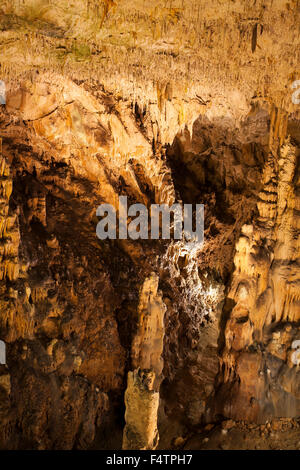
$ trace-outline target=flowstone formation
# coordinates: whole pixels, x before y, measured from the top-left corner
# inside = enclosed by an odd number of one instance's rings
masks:
[[[300,105],[293,94],[299,76],[299,1],[169,1],[163,6],[157,1],[49,1],[26,0],[0,3],[0,80],[4,81],[5,99],[0,108],[0,338],[6,345],[6,364],[0,364],[0,449],[94,449],[249,448],[263,444],[267,448],[296,448],[300,423],[300,370],[299,189]],[[98,240],[96,207],[107,202],[118,211],[119,196],[127,196],[128,204],[143,203],[150,212],[151,204],[205,204],[204,243],[192,247],[183,240]]]

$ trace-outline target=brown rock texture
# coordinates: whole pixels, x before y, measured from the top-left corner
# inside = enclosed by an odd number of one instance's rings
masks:
[[[293,83],[300,78],[299,55],[299,1],[177,0],[169,2],[130,0],[100,1],[28,0],[0,3],[0,79],[5,82],[6,102],[0,108],[0,340],[5,341],[7,364],[0,364],[0,449],[121,449],[260,448],[297,448],[300,410],[300,290],[299,267],[300,199],[300,105],[292,101]],[[146,205],[178,202],[205,205],[205,244],[192,248],[183,240],[98,240],[96,208],[102,203],[112,204],[118,212],[120,195],[127,196],[128,204],[139,203]]]

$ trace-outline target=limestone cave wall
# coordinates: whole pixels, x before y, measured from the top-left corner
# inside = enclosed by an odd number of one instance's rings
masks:
[[[0,105],[0,337],[6,346],[6,364],[0,365],[0,449],[146,449],[180,447],[201,428],[224,422],[245,422],[255,426],[281,418],[299,430],[300,396],[299,342],[300,300],[299,258],[300,196],[300,107],[292,101],[292,83],[299,78],[299,1],[281,2],[175,1],[164,7],[139,1],[107,2],[28,2],[2,2],[0,24],[0,75],[6,87],[5,104]],[[111,203],[118,211],[118,197],[126,195],[130,204],[205,204],[204,244],[193,249],[182,240],[98,240],[96,209],[101,203]]]

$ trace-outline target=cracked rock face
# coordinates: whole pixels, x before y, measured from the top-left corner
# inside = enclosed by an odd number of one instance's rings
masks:
[[[262,1],[250,2],[171,2],[170,7],[135,1],[111,2],[46,2],[43,9],[32,0],[3,5],[0,21],[1,73],[6,86],[6,103],[0,106],[0,339],[6,343],[6,364],[0,364],[0,449],[144,449],[184,447],[187,437],[224,420],[241,421],[255,427],[269,421],[289,423],[296,429],[300,410],[299,332],[300,312],[299,244],[299,184],[300,108],[291,100],[291,83],[296,80],[299,63],[299,2],[274,1],[271,8]],[[103,202],[118,208],[119,196],[127,196],[128,203],[157,204],[205,204],[204,244],[191,248],[182,240],[98,240],[96,209]],[[197,447],[197,437],[189,444]]]

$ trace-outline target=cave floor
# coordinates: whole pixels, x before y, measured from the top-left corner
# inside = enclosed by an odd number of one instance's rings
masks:
[[[216,425],[212,424],[207,425],[197,433],[184,437],[179,437],[173,441],[173,448],[188,450],[286,450],[300,450],[300,420],[290,419],[278,419],[266,424],[258,425],[228,420]]]

